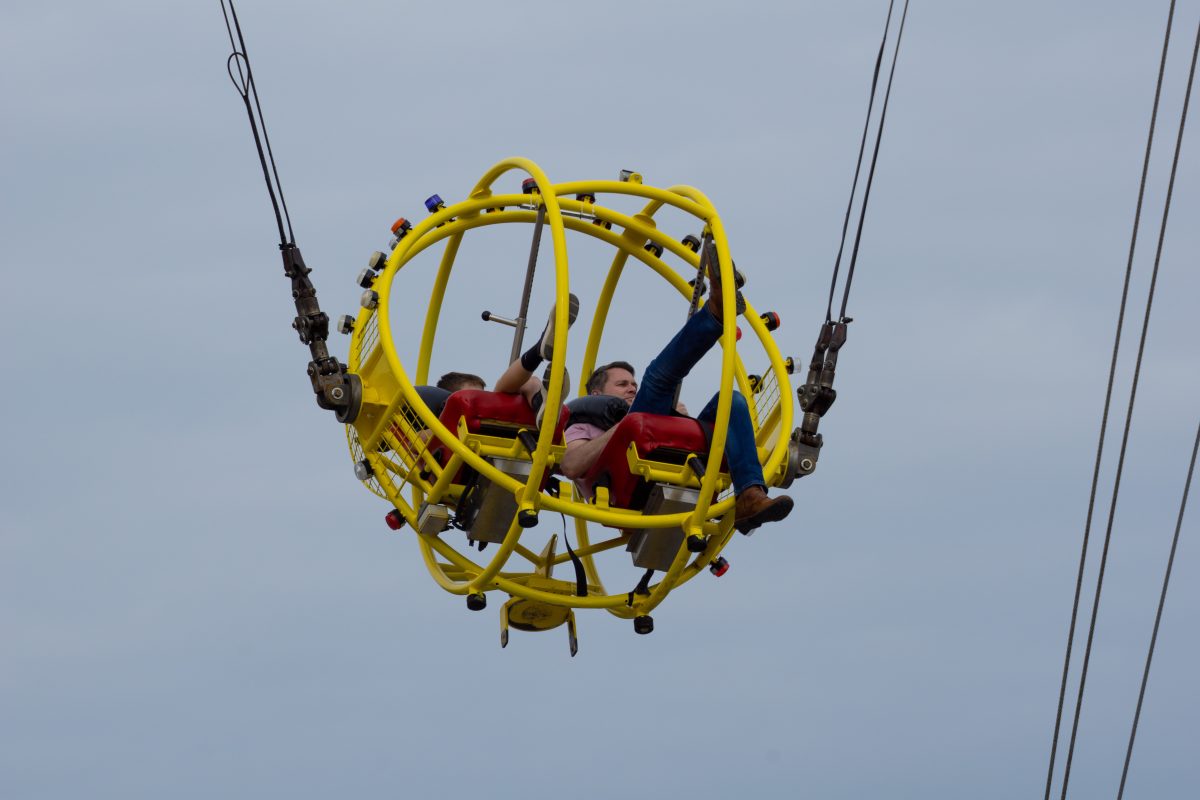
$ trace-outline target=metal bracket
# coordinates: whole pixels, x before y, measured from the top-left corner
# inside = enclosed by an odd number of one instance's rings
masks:
[[[798,478],[812,474],[816,468],[820,450],[823,444],[823,436],[815,431],[815,423],[819,418],[814,414],[805,414],[805,423],[811,422],[811,430],[806,430],[803,426],[794,430],[789,441],[786,469],[779,486],[786,489]]]
[[[850,320],[838,322],[827,321],[821,328],[810,365],[806,383],[797,390],[798,399],[802,410],[807,413],[814,413],[821,418],[834,403],[837,395],[833,385],[840,348],[845,344],[847,336],[847,324]]]
[[[780,486],[786,488],[798,477],[809,475],[815,470],[823,440],[818,430],[821,419],[837,399],[837,392],[833,387],[839,351],[847,339],[847,325],[853,320],[844,318],[837,322],[828,319],[821,327],[810,364],[806,382],[797,389],[799,404],[803,413],[800,427],[793,431],[789,444],[787,468]]]
[[[329,354],[326,344],[329,332],[329,318],[319,307],[316,291],[309,277],[311,270],[305,264],[300,250],[293,243],[280,246],[285,276],[290,279],[297,315],[292,323],[302,343],[309,347],[311,358],[307,370],[318,407],[334,411],[339,422],[349,424],[356,419],[362,404],[362,385],[358,376],[349,372],[347,366]]]

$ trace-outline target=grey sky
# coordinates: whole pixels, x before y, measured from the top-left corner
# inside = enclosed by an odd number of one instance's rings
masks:
[[[428,580],[411,534],[387,531],[384,505],[354,481],[342,429],[312,403],[245,115],[224,70],[228,47],[218,4],[71,3],[1,10],[0,243],[7,373],[0,489],[0,794],[7,798],[513,796],[568,791],[578,796],[1040,798],[1107,368],[1167,2],[913,2],[850,310],[852,324],[818,473],[794,486],[795,515],[727,549],[733,570],[718,582],[704,574],[668,599],[649,638],[607,614],[580,614],[581,655],[569,659],[564,634],[518,635],[500,651],[496,608],[474,615]],[[357,309],[355,275],[397,215],[420,216],[427,194],[459,200],[494,161],[525,154],[557,180],[603,178],[632,167],[657,186],[687,183],[706,191],[721,212],[753,303],[782,313],[781,348],[806,359],[821,317],[885,3],[628,3],[292,4],[242,2],[239,8],[299,242],[329,314]],[[1072,781],[1072,797],[1113,796],[1195,423],[1200,180],[1195,123],[1184,144]],[[1185,527],[1126,796],[1195,797],[1199,588],[1195,513]],[[509,347],[477,314],[515,308],[528,233],[468,240],[433,367],[499,374]],[[1133,292],[1143,298],[1199,2],[1181,0]],[[643,365],[683,316],[652,281],[634,282],[617,296],[626,325],[610,325],[602,354]],[[602,251],[579,242],[571,282],[590,309]],[[684,388],[695,408],[714,387],[709,361]],[[545,309],[551,283],[540,279],[533,304]],[[407,324],[420,324],[422,289]]]

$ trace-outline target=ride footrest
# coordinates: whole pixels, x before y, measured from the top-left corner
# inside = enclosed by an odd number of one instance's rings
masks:
[[[424,535],[435,535],[449,528],[450,510],[443,504],[431,504],[426,502],[421,504],[418,514],[418,532]]]
[[[685,535],[682,527],[666,528],[627,529],[631,536],[626,548],[632,555],[633,564],[637,567],[665,572],[669,569],[684,542]],[[643,512],[649,515],[673,514],[694,510],[699,498],[699,490],[656,483],[651,491]]]
[[[476,541],[502,543],[517,511],[517,500],[513,493],[477,473],[473,473],[472,481],[459,504],[457,516],[457,525],[467,531],[471,539]],[[533,462],[496,457],[487,460],[503,473],[522,483],[527,482]]]

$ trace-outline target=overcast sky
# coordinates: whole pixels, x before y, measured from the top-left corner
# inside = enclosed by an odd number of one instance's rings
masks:
[[[571,660],[562,629],[498,644],[499,595],[478,615],[429,580],[412,533],[385,528],[386,505],[355,481],[342,427],[312,403],[271,215],[243,109],[224,69],[229,46],[217,1],[8,4],[0,13],[0,235],[5,361],[0,488],[0,792],[4,798],[637,797],[657,793],[699,798],[1041,798],[1080,543],[1166,10],[1164,2],[912,3],[851,302],[852,323],[818,471],[791,489],[799,507],[787,521],[731,543],[726,577],[698,576],[657,609],[651,637],[602,612],[579,614],[580,654]],[[629,167],[655,185],[694,184],[721,212],[752,303],[781,313],[780,348],[806,360],[822,316],[886,2],[832,3],[243,3],[239,9],[298,240],[330,315],[357,310],[356,274],[398,215],[420,218],[426,195],[461,200],[488,166],[511,154],[531,157],[556,181],[611,177]],[[1114,797],[1197,417],[1200,174],[1195,123],[1184,140],[1071,781],[1071,797]],[[1195,512],[1185,523],[1126,797],[1194,798],[1200,790],[1200,689],[1200,559]],[[514,313],[529,233],[467,238],[432,367],[499,375],[510,345],[478,312]],[[1119,433],[1200,1],[1179,0],[1111,430]],[[601,356],[645,364],[684,316],[683,304],[639,274],[622,286]],[[588,319],[607,254],[573,237],[571,279]],[[420,327],[432,261],[400,301],[401,326]],[[685,385],[684,400],[697,409],[716,386],[715,356]],[[553,287],[543,268],[533,298],[542,314]],[[569,341],[577,360],[587,336],[580,323]],[[1112,438],[1104,468],[1109,486],[1118,443]]]

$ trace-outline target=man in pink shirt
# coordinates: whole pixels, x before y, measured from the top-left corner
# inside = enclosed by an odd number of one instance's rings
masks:
[[[713,289],[707,304],[697,311],[647,368],[640,392],[633,368],[628,362],[616,361],[597,368],[589,378],[587,388],[589,394],[618,398],[626,404],[630,413],[669,414],[673,411],[686,414],[682,406],[672,407],[677,387],[690,370],[719,340],[722,330],[722,293],[717,270],[710,266],[709,279]],[[735,528],[745,534],[766,523],[783,520],[793,508],[793,500],[785,494],[768,498],[746,399],[734,391],[726,441],[725,454],[737,497],[735,508]],[[568,426],[564,434],[566,449],[560,469],[568,478],[579,479],[586,475],[604,451],[622,414],[618,408],[603,420],[607,428],[594,422],[578,422]],[[703,423],[715,420],[718,395],[714,396],[696,418]],[[744,301],[738,293],[737,298],[738,313],[744,312]]]
[[[608,396],[624,402],[607,406],[604,414],[592,415],[592,421],[571,423],[564,432],[565,454],[559,470],[572,481],[582,479],[601,456],[624,412],[687,415],[683,405],[673,405],[676,387],[705,354],[718,342],[722,331],[722,295],[718,271],[710,265],[708,277],[713,290],[706,304],[697,311],[648,367],[640,393],[633,366],[626,361],[614,361],[596,369],[588,379],[587,389],[589,396]],[[746,534],[765,523],[783,520],[793,508],[793,500],[787,495],[768,497],[746,400],[738,391],[733,393],[725,453],[736,495],[735,528]],[[497,382],[494,391],[523,394],[540,414],[545,399],[545,383],[532,375],[542,362],[553,358],[554,310],[538,342],[510,366]],[[716,419],[717,394],[695,418],[704,423]],[[570,294],[569,322],[573,322],[578,312],[578,299]],[[744,301],[738,292],[737,313],[744,312]],[[590,492],[590,485],[580,487]],[[564,396],[568,386],[564,379]]]

